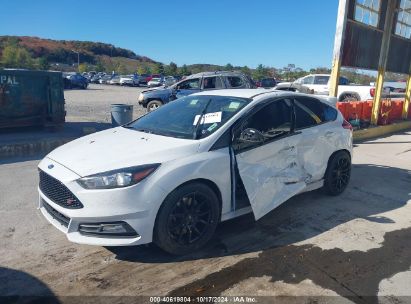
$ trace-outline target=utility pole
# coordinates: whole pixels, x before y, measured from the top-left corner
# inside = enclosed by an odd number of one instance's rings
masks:
[[[73,52],[77,54],[77,60],[78,58],[77,63],[78,72],[80,72],[79,69],[80,59],[79,54],[80,56],[80,53],[74,50],[70,50]]]

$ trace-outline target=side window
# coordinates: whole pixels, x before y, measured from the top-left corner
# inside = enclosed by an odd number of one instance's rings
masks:
[[[203,78],[203,89],[222,89],[223,87],[222,81],[221,81],[220,77],[212,76],[214,77],[207,77]]]
[[[295,108],[296,121],[295,122],[295,128],[296,130],[305,128],[317,125],[317,123],[315,119],[307,112],[303,109],[296,103]]]
[[[230,76],[226,77],[231,88],[236,88],[244,86],[244,82],[242,78],[237,76]]]
[[[337,118],[338,112],[333,108],[313,98],[297,98],[295,102],[296,120],[296,128],[303,128],[313,126],[320,123],[325,122],[332,121]]]
[[[200,87],[200,79],[198,78],[195,78],[191,79],[184,81],[177,86],[177,89],[184,89],[188,90],[193,89],[199,89]]]
[[[256,147],[290,133],[292,124],[292,108],[290,100],[279,100],[273,102],[259,110],[242,122],[239,128],[234,131],[234,148],[236,151],[240,151],[244,149]],[[249,132],[258,134],[261,138],[259,142],[251,140],[250,141],[244,140],[244,132],[248,132]]]
[[[306,77],[302,79],[301,78],[301,83],[304,84],[313,84],[314,78],[313,76],[308,76]]]
[[[329,80],[329,76],[315,76],[314,84],[321,85],[327,85]]]

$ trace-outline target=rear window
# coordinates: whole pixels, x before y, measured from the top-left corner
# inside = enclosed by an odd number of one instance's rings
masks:
[[[223,88],[223,85],[221,81],[220,77],[205,77],[203,80],[203,88],[206,89],[219,89]]]
[[[244,82],[242,78],[241,77],[233,76],[228,76],[227,79],[229,83],[230,87],[234,88],[241,87],[244,85]]]
[[[329,76],[315,76],[314,84],[323,85],[327,85],[329,80]]]

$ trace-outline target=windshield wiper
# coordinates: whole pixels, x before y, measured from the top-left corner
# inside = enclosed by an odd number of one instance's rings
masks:
[[[211,98],[210,98],[202,111],[197,122],[193,131],[193,139],[197,139],[198,137],[198,128],[201,123],[202,119],[206,112],[212,100]]]
[[[125,126],[121,126],[128,129],[132,129],[133,130],[142,132],[152,134],[150,133],[155,133],[150,130],[142,129],[136,129],[135,127],[128,125],[123,125]]]
[[[129,129],[133,129],[135,128],[129,125],[124,125],[121,127]]]

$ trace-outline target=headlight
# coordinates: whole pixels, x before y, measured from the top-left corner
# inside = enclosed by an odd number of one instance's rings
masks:
[[[143,101],[144,99],[144,94],[140,93],[139,98],[138,96],[138,101]]]
[[[145,165],[127,168],[105,172],[93,175],[78,179],[77,181],[83,188],[88,189],[109,189],[127,187],[138,183],[147,177],[155,171],[161,164],[151,164],[149,165]]]

